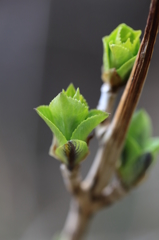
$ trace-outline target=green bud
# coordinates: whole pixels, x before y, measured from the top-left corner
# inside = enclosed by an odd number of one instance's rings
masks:
[[[152,134],[152,125],[150,117],[146,111],[142,109],[140,109],[134,113],[128,129],[127,136],[128,138],[131,137],[134,139],[141,148],[145,148],[144,147],[148,139],[150,139],[150,138]]]
[[[103,39],[104,54],[103,55],[103,71],[107,78],[113,77],[112,76],[112,72],[116,71],[115,72],[117,76],[118,75],[122,82],[128,79],[130,73],[133,66],[139,49],[140,43],[140,38],[141,32],[140,30],[136,31],[131,28],[125,24],[120,24],[109,36],[105,36]],[[112,79],[108,79],[108,81],[111,80]]]
[[[130,165],[130,162],[123,167],[122,168],[120,171],[120,176],[122,176],[122,182],[123,182],[125,187],[130,188],[135,185],[139,183],[143,178],[144,177],[146,172],[151,164],[153,160],[151,153],[145,153],[140,156],[132,161]]]
[[[159,152],[159,138],[153,138],[151,137],[152,133],[152,127],[151,120],[148,114],[143,110],[138,110],[140,111],[135,112],[132,118],[127,134],[124,147],[121,155],[119,163],[118,172],[122,181],[126,187],[130,188],[131,187],[137,183],[143,178],[149,167],[154,161],[156,157]]]
[[[54,135],[54,139],[53,144],[50,149],[50,155],[55,157],[60,160],[71,168],[76,164],[80,162],[86,157],[89,152],[88,146],[87,142],[88,136],[97,125],[108,117],[108,114],[99,110],[89,110],[88,104],[84,98],[80,93],[79,87],[76,91],[73,85],[74,84],[70,84],[66,91],[64,90],[54,98],[48,106],[39,106],[36,110],[39,115],[45,122],[50,128]]]

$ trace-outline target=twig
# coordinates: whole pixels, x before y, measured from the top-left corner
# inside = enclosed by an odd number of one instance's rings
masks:
[[[110,114],[110,116],[96,128],[96,137],[100,139],[106,131],[107,130],[109,125],[111,121],[111,114],[113,111],[114,106],[117,94],[119,88],[114,88],[108,83],[104,83],[101,87],[101,93],[97,108],[98,109],[106,112]]]
[[[151,2],[149,14],[145,30],[143,39],[140,47],[139,52],[132,71],[123,95],[116,112],[113,120],[105,136],[104,143],[99,149],[93,165],[87,178],[88,184],[94,193],[95,194],[99,194],[103,188],[107,186],[111,178],[114,171],[115,165],[120,155],[121,150],[123,146],[126,134],[131,118],[139,99],[145,81],[151,58],[158,30],[159,20],[159,0],[152,0]]]
[[[112,204],[116,202],[125,196],[128,192],[124,187],[120,181],[121,180],[116,179],[116,180],[111,183],[111,184],[106,187],[102,193],[102,194],[105,198],[107,202],[109,200],[111,203]]]
[[[114,185],[109,185],[115,169],[115,166],[120,154],[131,118],[140,96],[142,90],[149,66],[158,29],[159,19],[159,0],[152,0],[151,2],[149,14],[144,35],[136,61],[125,90],[114,117],[113,120],[104,136],[104,143],[100,146],[93,164],[86,180],[80,185],[79,174],[79,170],[70,172],[66,168],[62,167],[62,171],[66,184],[68,188],[74,196],[73,202],[63,231],[61,237],[62,240],[80,240],[87,227],[89,220],[93,213],[102,207],[107,206],[118,200],[126,194],[126,193],[119,181]],[[80,197],[78,196],[77,192],[81,192]]]
[[[63,177],[64,182],[67,189],[73,196],[77,196],[77,195],[81,194],[81,193],[82,190],[80,186],[81,182],[81,177],[79,171],[79,165],[76,165],[71,172],[64,163],[60,167],[61,172]]]
[[[60,240],[80,240],[84,234],[88,226],[91,215],[87,209],[84,209],[79,206],[78,202],[73,199],[71,202],[70,208],[66,221],[65,225],[60,237]]]

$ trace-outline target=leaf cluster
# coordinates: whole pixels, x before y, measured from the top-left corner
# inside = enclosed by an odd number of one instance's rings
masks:
[[[93,109],[94,110],[89,110],[88,104],[85,99],[80,93],[79,87],[76,91],[73,84],[70,84],[66,91],[64,90],[60,93],[52,100],[48,106],[44,105],[43,106],[39,106],[36,110],[39,115],[45,122],[49,127],[53,133],[56,139],[51,153],[58,159],[64,163],[72,166],[80,162],[85,158],[89,151],[87,141],[88,136],[97,125],[108,117],[108,114],[99,110]]]
[[[143,110],[139,110],[133,115],[127,135],[124,147],[121,156],[120,162],[120,166],[118,170],[120,176],[124,184],[128,187],[130,187],[135,184],[142,178],[149,167],[154,161],[158,152],[159,152],[159,139],[158,137],[154,138],[152,138],[152,125],[151,120],[148,114]]]
[[[103,60],[104,71],[109,73],[110,69],[115,69],[117,73],[123,81],[127,79],[134,64],[140,45],[140,38],[141,32],[140,30],[136,31],[131,28],[125,24],[121,24],[108,36],[103,37],[103,45],[104,49]]]

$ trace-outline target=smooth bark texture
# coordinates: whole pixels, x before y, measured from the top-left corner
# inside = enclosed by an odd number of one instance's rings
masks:
[[[102,138],[104,133],[106,132],[108,128],[112,118],[112,114],[115,102],[117,95],[118,90],[119,88],[115,87],[117,88],[112,87],[109,83],[105,82],[101,87],[101,93],[97,108],[98,109],[107,112],[109,115],[109,117],[96,128],[96,136],[99,140],[100,139]]]
[[[87,228],[91,216],[89,212],[87,212],[87,209],[84,209],[80,207],[77,201],[73,200],[72,200],[69,213],[67,219],[66,218],[66,223],[64,227],[63,231],[61,234],[61,240],[80,240],[84,234]]]

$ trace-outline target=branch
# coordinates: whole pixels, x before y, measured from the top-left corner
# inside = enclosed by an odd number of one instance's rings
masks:
[[[65,164],[61,164],[60,168],[61,172],[61,173],[63,177],[64,182],[67,189],[72,195],[76,197],[80,195],[82,192],[82,190],[80,186],[81,182],[81,177],[79,171],[79,165],[75,166],[72,171],[69,170]]]
[[[126,87],[121,100],[118,107],[113,120],[106,134],[104,139],[104,143],[99,149],[96,156],[95,161],[88,175],[87,179],[87,186],[91,189],[94,194],[100,194],[104,187],[108,185],[113,174],[116,163],[119,158],[124,142],[127,131],[132,115],[139,100],[143,87],[145,81],[151,58],[158,30],[159,20],[159,0],[152,0],[151,3],[147,23],[145,30],[143,39],[132,71],[130,76]]]
[[[115,88],[110,85],[110,84],[106,82],[106,83],[103,84],[101,88],[101,93],[97,108],[98,109],[106,112],[111,114],[113,112],[113,109],[115,102],[117,94],[119,88]],[[107,130],[111,120],[111,115],[109,117],[96,128],[96,137],[100,139],[106,131]]]
[[[125,197],[129,192],[129,190],[125,189],[123,185],[119,179],[117,179],[114,181],[103,190],[101,197],[101,201],[100,208],[111,206],[113,204],[117,202],[121,199]]]
[[[91,215],[88,211],[80,207],[78,203],[73,199],[71,202],[70,208],[66,221],[65,225],[62,232],[60,236],[60,240],[81,240],[82,237],[86,231],[86,230],[88,226]]]
[[[144,172],[132,185],[128,187],[124,185],[124,184],[118,175],[116,175],[114,179],[102,192],[102,193],[99,198],[100,200],[98,204],[99,209],[103,208],[104,207],[108,207],[112,205],[117,202],[123,198],[127,195],[128,195],[130,191],[131,191],[136,187],[139,185],[145,180],[146,172]]]

